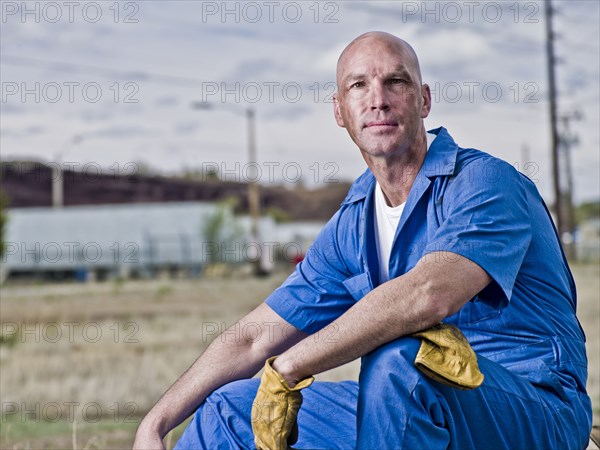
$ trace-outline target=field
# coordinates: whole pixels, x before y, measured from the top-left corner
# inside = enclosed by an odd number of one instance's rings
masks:
[[[188,280],[125,281],[85,284],[53,284],[30,286],[9,286],[1,288],[0,392],[2,404],[0,431],[0,447],[4,449],[51,448],[104,449],[130,448],[136,427],[143,415],[175,379],[189,366],[220,330],[225,329],[263,300],[286,276],[281,273],[265,279],[244,277]],[[600,300],[600,277],[598,265],[573,266],[579,293],[579,315],[587,334],[590,363],[589,389],[593,399],[596,419],[600,414]],[[322,375],[318,379],[335,380],[355,378],[359,368],[356,362]],[[181,427],[169,438],[171,448],[180,432]]]

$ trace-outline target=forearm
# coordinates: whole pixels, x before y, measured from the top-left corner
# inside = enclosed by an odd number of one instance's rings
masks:
[[[347,363],[398,337],[432,326],[440,320],[440,314],[426,311],[426,305],[418,301],[420,289],[414,285],[412,291],[407,283],[389,282],[374,290],[358,302],[343,315],[314,335],[303,340],[276,359],[274,367],[284,375],[291,374],[294,382],[311,375],[320,373]]]
[[[264,363],[264,356],[261,352],[254,349],[251,343],[244,341],[237,342],[233,339],[222,339],[218,337],[183,375],[173,384],[145,417],[140,425],[140,432],[152,431],[158,433],[161,438],[191,415],[210,393],[225,384],[238,379],[249,378],[255,375]]]
[[[423,258],[413,270],[376,288],[359,301],[345,313],[318,333],[303,340],[288,350],[275,360],[273,367],[283,375],[288,382],[294,383],[301,379],[342,365],[368,353],[378,347],[402,336],[431,327],[449,315],[454,313],[491,281],[487,273],[470,261],[457,255],[451,263],[444,261],[438,264],[437,259],[440,255],[433,254],[427,258]]]
[[[305,337],[306,335],[283,320],[265,304],[263,303],[214,340],[207,349],[196,361],[167,391],[142,421],[137,434],[140,444],[137,448],[148,450],[145,439],[162,437],[193,413],[198,406],[216,389],[232,381],[251,377],[257,373],[268,357],[282,352]],[[258,326],[258,335],[262,338],[254,338],[244,333],[240,334],[237,330],[244,329],[251,325],[253,330]]]

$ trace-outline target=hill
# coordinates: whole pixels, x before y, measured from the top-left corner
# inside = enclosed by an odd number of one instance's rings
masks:
[[[119,175],[94,168],[86,171],[63,170],[62,175],[64,186],[64,206],[106,204],[189,201],[205,201],[212,202],[235,198],[237,203],[236,212],[243,214],[248,212],[248,184],[215,179],[196,181],[183,178],[141,174]],[[340,182],[326,185],[316,189],[307,189],[301,186],[291,189],[281,186],[260,186],[262,212],[270,212],[282,219],[287,219],[295,221],[328,220],[336,211],[347,193],[350,183]],[[0,162],[0,188],[7,197],[11,208],[21,208],[47,206],[52,206],[52,190],[53,174],[52,167],[39,162],[25,161]]]

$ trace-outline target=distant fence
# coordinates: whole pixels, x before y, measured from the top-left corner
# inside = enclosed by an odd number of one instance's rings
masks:
[[[277,259],[298,260],[323,225],[318,223],[276,225],[271,218],[261,218],[259,225],[262,238],[260,244],[250,236],[250,219],[246,217],[234,217],[230,210],[225,211],[227,218],[210,242],[205,237],[202,230],[215,214],[223,214],[223,205],[196,202],[160,204],[106,205],[100,207],[38,208],[10,210],[5,243],[5,252],[2,258],[2,271],[5,277],[52,276],[70,277],[81,280],[111,276],[155,277],[161,271],[183,272],[191,276],[198,276],[208,263],[240,264],[259,259],[273,264]]]
[[[577,243],[576,248],[576,254],[578,262],[587,263],[595,263],[600,262],[600,241],[588,241]]]

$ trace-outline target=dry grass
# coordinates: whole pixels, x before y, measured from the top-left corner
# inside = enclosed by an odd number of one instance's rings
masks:
[[[2,416],[0,448],[129,448],[139,420],[164,391],[195,359],[214,336],[214,329],[228,326],[261,302],[286,276],[280,274],[267,279],[206,279],[195,281],[176,281],[172,280],[81,285],[73,284],[1,288],[1,314],[3,341],[0,349],[2,413],[16,407],[22,411]],[[579,314],[588,335],[588,353],[590,357],[590,392],[596,406],[600,404],[599,358],[600,346],[599,276],[597,266],[575,266],[574,270],[579,290]],[[359,366],[355,363],[319,376],[320,379],[333,380],[356,378]],[[43,419],[55,419],[57,410],[63,413],[62,419],[50,424]],[[22,406],[38,411],[34,414],[23,415]],[[103,417],[94,422],[100,410]],[[57,340],[57,329],[63,334]]]
[[[577,265],[571,266],[576,283],[578,294],[578,309],[577,314],[586,334],[587,341],[586,346],[588,358],[588,392],[592,400],[594,407],[594,424],[600,423],[600,267],[597,263],[593,265]]]

